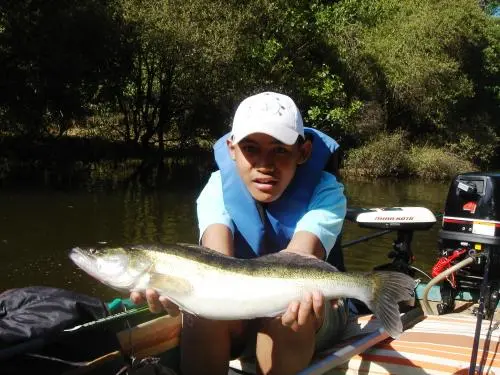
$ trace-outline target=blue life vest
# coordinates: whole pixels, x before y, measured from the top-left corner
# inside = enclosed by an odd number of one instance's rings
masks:
[[[313,193],[332,154],[339,146],[335,140],[320,131],[310,128],[305,128],[305,133],[312,137],[312,153],[309,159],[297,168],[295,176],[280,198],[273,202],[265,205],[264,213],[265,217],[261,216],[256,202],[251,195],[239,175],[234,162],[230,156],[226,141],[230,137],[229,133],[220,138],[214,146],[215,159],[221,174],[224,204],[235,226],[234,240],[235,244],[235,257],[240,258],[251,258],[261,255],[278,251],[286,248],[293,235],[297,223],[306,212]]]

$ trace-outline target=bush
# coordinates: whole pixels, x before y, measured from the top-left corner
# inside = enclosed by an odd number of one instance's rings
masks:
[[[405,132],[399,130],[391,134],[384,133],[373,141],[359,148],[351,150],[346,157],[346,162],[342,174],[344,178],[355,177],[368,177],[372,178],[389,177],[416,177],[428,180],[439,180],[451,178],[457,174],[476,170],[474,164],[460,155],[452,153],[445,149],[432,147],[426,145],[422,146],[414,145],[410,146]]]
[[[471,162],[456,154],[451,153],[443,149],[426,146],[412,146],[408,155],[408,165],[410,174],[417,177],[430,180],[448,179],[460,173],[474,171],[476,168]]]
[[[470,159],[476,164],[481,166],[484,168],[489,168],[495,156],[497,146],[499,142],[499,139],[496,135],[494,129],[479,128],[473,137],[466,134],[456,134],[454,142],[449,142],[445,145],[452,153],[457,155],[462,159]]]
[[[353,176],[364,177],[381,177],[400,176],[404,175],[407,169],[406,162],[407,145],[405,139],[405,135],[403,131],[398,131],[391,134],[384,133],[380,135],[373,141],[359,148],[350,150],[346,158],[346,162],[343,174],[346,177]]]

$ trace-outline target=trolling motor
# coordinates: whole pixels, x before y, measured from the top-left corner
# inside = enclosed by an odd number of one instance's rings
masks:
[[[411,247],[414,230],[426,230],[433,226],[436,221],[434,214],[426,208],[422,207],[383,207],[379,208],[347,208],[346,219],[357,224],[361,228],[379,229],[379,231],[352,241],[341,244],[343,249],[344,248],[396,231],[397,235],[392,248],[387,256],[393,261],[373,268],[375,270],[391,270],[401,272],[414,277],[414,273],[415,267],[413,267],[414,257]],[[370,311],[361,302],[351,299],[358,313],[369,313]]]
[[[364,228],[381,229],[381,231],[370,236],[359,239],[351,243],[344,244],[343,247],[369,239],[380,236],[393,231],[397,232],[396,240],[393,243],[393,247],[387,256],[393,261],[373,268],[376,270],[393,270],[405,273],[414,276],[414,269],[411,265],[414,261],[414,256],[411,248],[411,244],[413,237],[413,232],[417,230],[427,230],[433,226],[436,221],[436,217],[429,209],[422,207],[385,207],[381,208],[360,208],[348,209],[346,218],[351,221],[356,222],[359,226]]]
[[[433,268],[432,273],[433,277],[468,257],[472,257],[474,261],[457,270],[448,277],[446,282],[440,285],[442,302],[437,306],[439,315],[453,311],[455,306],[455,298],[459,292],[469,292],[480,305],[474,310],[477,317],[476,328],[470,363],[469,374],[474,374],[475,370],[482,322],[483,318],[492,319],[499,301],[500,237],[500,173],[466,173],[455,177],[449,189],[438,242],[440,258]]]

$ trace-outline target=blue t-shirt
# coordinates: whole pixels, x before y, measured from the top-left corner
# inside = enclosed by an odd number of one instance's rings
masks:
[[[314,191],[308,206],[307,211],[297,223],[295,233],[301,231],[307,231],[312,233],[319,238],[328,255],[334,244],[341,230],[346,211],[346,199],[343,193],[344,187],[333,175],[327,172],[322,172],[320,180]],[[234,236],[234,225],[230,216],[226,210],[224,205],[222,183],[220,171],[215,171],[212,175],[197,199],[197,213],[200,237],[200,241],[203,234],[209,225],[214,224],[222,224],[229,227]]]

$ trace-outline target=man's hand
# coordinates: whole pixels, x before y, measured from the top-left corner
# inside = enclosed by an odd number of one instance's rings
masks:
[[[321,292],[317,291],[306,293],[301,301],[293,301],[289,304],[288,308],[281,318],[283,325],[291,327],[293,331],[298,331],[300,327],[305,325],[309,319],[314,319],[314,324],[317,330],[320,328],[323,322],[325,310],[324,301],[324,297]]]
[[[289,305],[285,313],[281,316],[282,324],[290,327],[295,331],[299,330],[301,326],[303,326],[307,323],[308,319],[314,319],[314,325],[317,331],[321,326],[324,320],[325,308],[325,300],[323,295],[320,291],[316,291],[305,293],[301,301],[292,301]],[[305,257],[316,258],[318,257],[313,254],[303,252],[293,249],[286,248],[284,251],[294,252]],[[335,308],[337,304],[337,300],[327,301]]]
[[[173,302],[162,296],[159,296],[155,290],[151,289],[146,289],[145,295],[138,292],[132,292],[130,296],[131,301],[136,304],[140,304],[146,301],[148,305],[150,311],[154,313],[158,313],[164,310],[166,310],[169,315],[175,317],[180,313],[179,307],[173,303]]]

